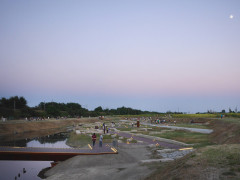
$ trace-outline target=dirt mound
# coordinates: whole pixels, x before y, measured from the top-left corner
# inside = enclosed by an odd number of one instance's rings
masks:
[[[181,180],[189,179],[200,180],[205,179],[203,180],[224,179],[240,179],[240,173],[239,171],[240,167],[240,163],[239,161],[240,155],[239,151],[240,145],[235,144],[233,145],[221,145],[209,146],[199,149],[192,153],[174,162],[169,163],[168,165],[160,169],[156,174],[152,174],[147,180],[168,180],[172,179]]]
[[[210,127],[214,130],[212,134],[210,136],[212,142],[218,144],[233,144],[240,143],[240,126],[239,124],[235,124],[227,122],[220,120],[216,120],[211,122]]]
[[[66,127],[71,126],[75,126],[80,124],[97,122],[100,120],[97,118],[81,118],[79,119],[61,119],[57,120],[53,119],[40,121],[27,121],[19,120],[9,121],[4,123],[0,123],[0,139],[2,142],[7,141],[18,140],[28,138],[32,138],[57,133],[63,131]],[[104,121],[108,121],[107,119]]]
[[[237,119],[229,119],[222,120],[216,119],[210,121],[210,128],[214,130],[210,135],[210,140],[217,145],[212,146],[208,146],[198,149],[194,152],[182,158],[168,164],[168,165],[157,171],[146,179],[149,180],[155,179],[162,180],[174,179],[178,180],[193,179],[200,180],[204,179],[208,180],[217,179],[240,179],[240,144],[240,124]]]
[[[6,135],[15,133],[21,133],[37,131],[42,130],[53,129],[60,128],[68,126],[74,126],[83,123],[91,122],[92,123],[99,121],[99,119],[95,118],[82,118],[80,119],[68,119],[63,120],[61,119],[57,120],[53,120],[33,121],[21,121],[23,120],[15,121],[9,121],[5,123],[0,123],[0,135]]]

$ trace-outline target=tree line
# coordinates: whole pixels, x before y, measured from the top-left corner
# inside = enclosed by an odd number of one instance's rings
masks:
[[[65,117],[68,118],[87,117],[91,116],[92,117],[112,115],[129,115],[152,114],[158,114],[158,112],[141,111],[141,110],[134,109],[127,107],[120,107],[116,109],[110,109],[108,108],[104,109],[100,106],[91,111],[87,109],[82,107],[80,104],[71,102],[71,103],[44,102],[40,102],[37,106],[33,107],[29,107],[27,104],[27,100],[23,97],[13,96],[15,97],[10,97],[9,99],[5,98],[1,98],[0,101],[0,117],[3,117],[9,119],[17,119],[35,117],[46,118],[50,117],[51,118]]]

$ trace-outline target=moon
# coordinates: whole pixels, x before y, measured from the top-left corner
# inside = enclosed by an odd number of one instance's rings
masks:
[[[235,18],[234,17],[234,15],[232,14],[228,17],[231,19]]]

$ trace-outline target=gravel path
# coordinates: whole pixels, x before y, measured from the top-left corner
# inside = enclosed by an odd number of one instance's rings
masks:
[[[149,139],[151,138],[141,137],[127,133],[121,132],[112,132],[115,134],[119,134],[117,135],[124,137],[129,138],[133,137],[132,138],[138,141],[143,141],[143,143],[148,144],[158,144],[163,147],[165,148],[178,149],[183,147],[183,146],[175,144],[165,142],[157,140]]]

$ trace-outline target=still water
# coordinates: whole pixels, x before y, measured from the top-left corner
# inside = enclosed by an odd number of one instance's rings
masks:
[[[41,170],[51,166],[51,161],[12,161],[0,160],[0,180],[16,180],[14,179],[21,180],[38,180],[42,179],[38,176],[38,174]],[[18,141],[4,142],[0,142],[1,147],[2,146],[10,146],[29,147],[42,147],[63,148],[70,148],[70,147],[66,145],[66,143],[68,135],[67,133],[60,133],[58,134],[50,135],[48,136],[31,139],[27,139]],[[24,174],[23,169],[24,167],[26,171]]]

